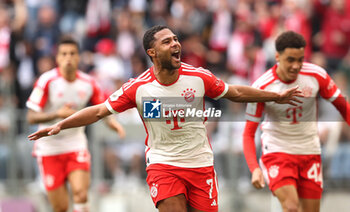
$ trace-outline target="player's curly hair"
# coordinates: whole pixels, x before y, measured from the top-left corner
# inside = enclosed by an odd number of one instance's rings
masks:
[[[306,46],[306,42],[303,36],[293,31],[287,31],[285,32],[284,32],[278,36],[275,43],[275,47],[277,51],[277,52],[281,53],[287,48],[295,48],[300,49],[298,48],[303,48]]]
[[[159,25],[155,26],[154,26],[146,31],[143,38],[143,46],[145,51],[146,51],[151,48],[152,48],[153,45],[155,40],[154,35],[158,32],[164,29],[170,29],[167,26]]]

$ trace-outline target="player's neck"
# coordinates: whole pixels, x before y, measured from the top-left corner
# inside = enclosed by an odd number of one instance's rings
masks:
[[[60,69],[60,73],[63,77],[64,78],[68,81],[70,81],[70,82],[75,80],[76,78],[76,71],[66,71],[62,69]]]
[[[166,85],[174,83],[178,78],[179,73],[178,69],[174,69],[170,70],[162,68],[155,66],[154,67],[153,71],[156,78],[161,84],[165,84]]]
[[[282,71],[278,66],[276,70],[276,75],[277,75],[279,79],[285,82],[287,82],[291,80],[287,80],[289,79],[285,77]]]

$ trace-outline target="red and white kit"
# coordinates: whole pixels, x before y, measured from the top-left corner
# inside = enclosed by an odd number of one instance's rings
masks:
[[[262,133],[261,137],[262,153],[261,165],[270,187],[272,191],[283,185],[276,186],[280,177],[284,175],[287,169],[284,169],[282,162],[288,159],[278,156],[275,157],[283,158],[278,166],[276,161],[264,159],[271,154],[275,154],[284,153],[292,155],[307,155],[311,157],[317,156],[321,154],[320,140],[319,140],[317,124],[317,94],[331,102],[339,111],[347,122],[349,119],[347,112],[348,105],[335,84],[324,69],[314,64],[304,62],[297,79],[291,82],[285,82],[278,78],[276,71],[278,64],[266,72],[258,79],[254,82],[253,87],[269,91],[279,92],[297,86],[302,91],[305,98],[302,99],[303,103],[294,106],[286,104],[282,105],[274,102],[258,103],[249,103],[247,107],[246,114],[247,123],[244,135],[245,139],[245,146],[244,150],[249,168],[252,171],[259,166],[256,159],[254,136],[259,123],[264,113],[264,119],[261,125]],[[299,174],[307,176],[319,186],[322,186],[321,159],[313,163],[309,163],[308,167],[302,171],[297,169],[296,171],[305,172]],[[305,158],[291,162],[294,163],[300,163],[300,166],[305,166]],[[295,177],[287,174],[287,177]]]
[[[102,93],[100,89],[93,78],[86,74],[80,71],[77,71],[77,78],[72,82],[65,80],[61,75],[57,67],[54,69],[42,74],[35,84],[34,88],[26,104],[28,108],[38,112],[43,111],[49,113],[57,110],[67,104],[72,106],[74,110],[79,110],[85,107],[90,102],[93,104],[99,104],[104,101]],[[87,141],[83,126],[78,128],[66,129],[57,135],[45,137],[40,139],[35,142],[33,153],[37,156],[57,155],[58,154],[82,150],[87,149]],[[49,122],[39,124],[39,129],[47,127],[60,121],[60,119],[56,119]]]
[[[186,118],[181,119],[173,118],[162,121],[147,120],[142,117],[143,111],[143,98],[148,97],[156,99],[164,97],[185,98],[198,98],[202,100],[202,108],[204,108],[204,96],[218,99],[225,95],[228,89],[228,85],[221,80],[217,78],[209,71],[202,68],[195,68],[189,64],[182,63],[179,69],[179,76],[176,82],[169,85],[165,85],[158,82],[154,75],[152,67],[146,71],[137,78],[131,80],[122,86],[122,88],[111,95],[105,103],[108,109],[114,113],[119,113],[133,107],[137,108],[143,120],[147,134],[146,143],[146,158],[148,169],[154,164],[163,164],[185,168],[196,168],[213,166],[213,152],[210,143],[208,139],[204,122],[198,121],[186,122]],[[211,185],[216,185],[216,180],[214,175],[211,180],[214,180]],[[208,182],[202,181],[203,186],[208,186]]]
[[[75,169],[90,170],[90,155],[87,149],[87,139],[84,131],[84,127],[80,127],[64,130],[60,134],[41,138],[34,143],[33,153],[37,158],[39,168],[47,190],[52,190],[58,187],[64,183],[68,174]],[[88,103],[95,104],[103,103],[104,99],[101,91],[94,80],[88,75],[79,71],[76,72],[77,77],[74,81],[70,82],[63,78],[57,67],[41,75],[35,84],[34,88],[26,104],[28,108],[38,112],[43,111],[48,113],[56,111],[65,105],[70,105],[74,110],[79,110],[85,107]],[[49,122],[39,124],[39,129],[42,129],[60,121],[60,119],[56,119]]]

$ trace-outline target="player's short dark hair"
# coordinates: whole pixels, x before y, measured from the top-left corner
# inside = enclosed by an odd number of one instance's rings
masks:
[[[79,45],[77,41],[72,37],[67,35],[65,35],[61,37],[58,44],[58,47],[63,44],[71,44],[76,46],[79,52]]]
[[[143,37],[143,46],[145,51],[146,51],[151,48],[152,48],[153,45],[155,40],[154,35],[158,32],[164,29],[170,29],[166,26],[160,25],[156,25],[158,26],[154,26],[146,31]]]
[[[306,42],[303,36],[293,31],[288,31],[284,32],[277,37],[275,44],[276,51],[281,53],[282,52],[287,48],[295,48],[300,49],[298,48],[303,48],[306,46]]]

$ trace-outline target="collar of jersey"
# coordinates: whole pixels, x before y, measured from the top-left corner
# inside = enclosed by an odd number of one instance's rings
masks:
[[[164,84],[158,81],[158,80],[155,76],[153,70],[154,72],[154,67],[153,65],[150,69],[152,77],[161,85],[164,86],[170,86],[174,84],[178,81],[179,78],[182,73],[182,64],[178,70],[179,74],[178,73],[178,77],[173,83],[169,84]]]
[[[290,84],[294,83],[297,79],[297,78],[294,80],[288,82],[283,80],[282,79],[278,77],[277,72],[276,73],[278,65],[277,64],[273,66],[272,69],[273,74],[275,78],[279,80],[283,83],[286,84]]]

